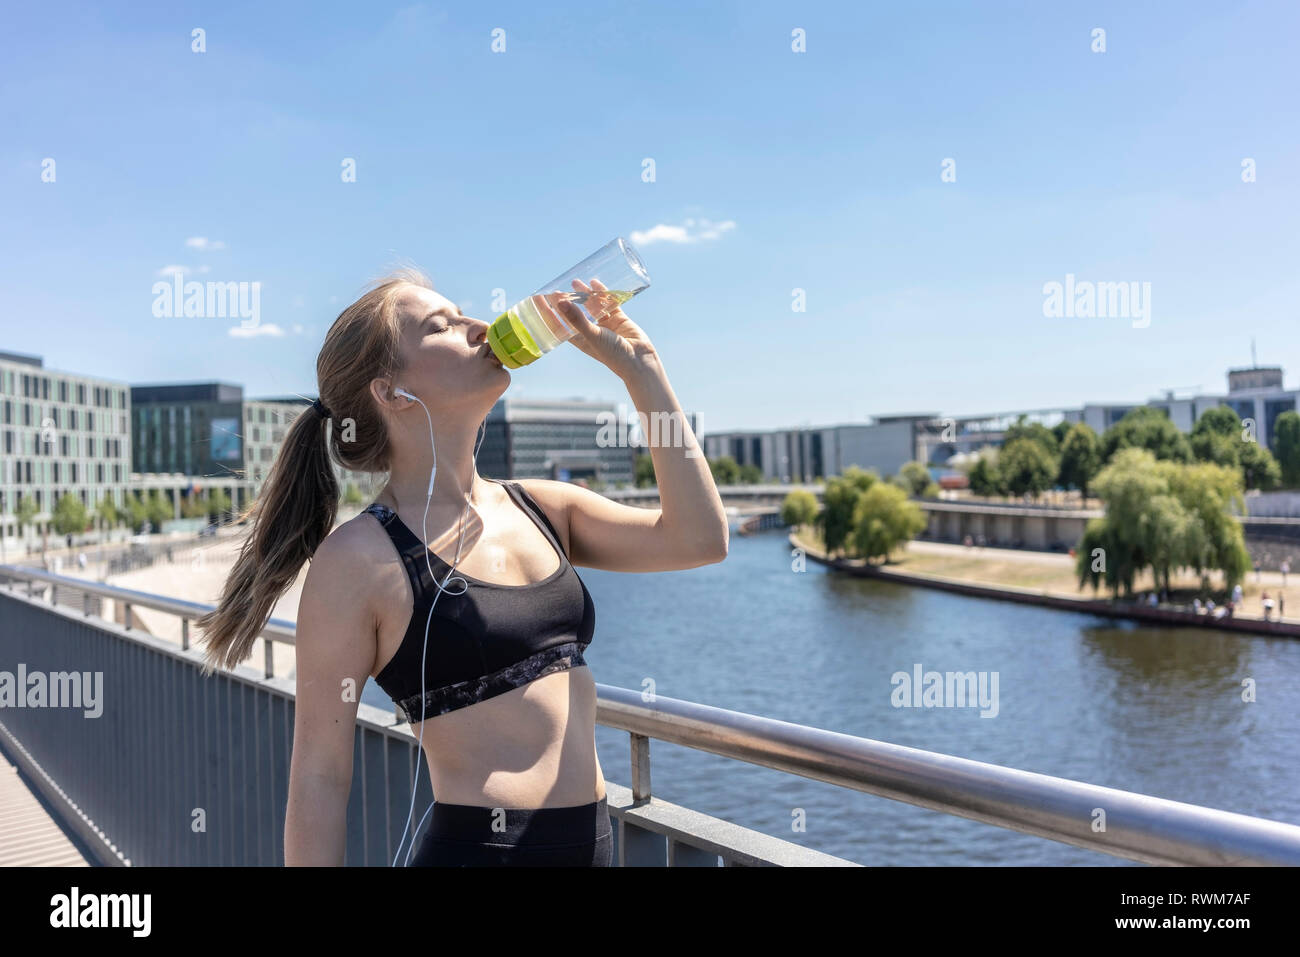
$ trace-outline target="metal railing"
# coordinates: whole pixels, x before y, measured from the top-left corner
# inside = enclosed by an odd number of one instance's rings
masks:
[[[104,862],[160,864],[282,864],[283,820],[292,734],[293,682],[244,667],[200,677],[197,651],[126,627],[91,619],[57,604],[56,590],[74,590],[193,619],[209,606],[0,565],[0,669],[19,662],[51,672],[103,670],[116,706],[91,722],[76,712],[49,708],[0,712],[0,743],[22,750],[30,775],[50,782],[46,792],[94,825],[78,825],[84,836],[112,849]],[[650,740],[663,741],[1107,854],[1150,864],[1223,865],[1300,865],[1300,826],[1034,773],[600,684],[596,722],[630,735],[631,788],[606,781],[611,816],[615,821],[615,862],[624,865],[854,865],[846,861],[658,800],[650,792]],[[426,775],[414,782],[416,739],[384,710],[360,704],[358,712],[353,788],[348,817],[347,861],[388,865],[415,783],[418,808],[432,799]],[[275,621],[264,632],[269,641],[293,641],[293,624]],[[198,818],[220,822],[220,841],[199,839]],[[1094,830],[1098,809],[1105,810],[1106,827]]]

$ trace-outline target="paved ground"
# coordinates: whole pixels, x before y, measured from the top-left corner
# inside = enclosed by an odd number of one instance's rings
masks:
[[[0,752],[0,867],[23,866],[91,866],[45,810],[20,776],[17,768]]]

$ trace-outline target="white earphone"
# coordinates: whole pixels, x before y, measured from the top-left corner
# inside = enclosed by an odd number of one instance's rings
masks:
[[[422,708],[425,692],[425,668],[428,638],[434,607],[453,575],[459,561],[465,526],[465,518],[469,511],[470,501],[467,493],[465,510],[462,515],[456,555],[447,575],[439,585],[427,617],[421,664],[421,691],[419,701]],[[397,388],[394,394],[418,403],[424,408],[429,424],[433,465],[429,482],[422,528],[422,536],[426,565],[431,580],[436,581],[431,565],[427,540],[427,517],[436,475],[436,450],[431,418],[427,407],[420,399],[404,389]],[[407,821],[392,866],[396,866],[397,859],[401,854],[401,844],[405,843],[413,812],[415,793],[418,788],[420,760],[422,753],[422,740],[425,721],[421,720],[421,728],[417,750],[417,760]],[[409,866],[410,855],[414,847],[414,838],[433,807],[432,801],[412,835],[403,866]],[[478,451],[481,446],[486,423],[486,417],[481,425],[473,456],[475,470]],[[449,592],[454,595],[464,594],[469,584],[463,577],[458,577],[462,589]]]

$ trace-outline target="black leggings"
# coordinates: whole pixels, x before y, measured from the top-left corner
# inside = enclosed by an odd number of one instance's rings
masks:
[[[584,805],[534,809],[496,808],[435,802],[425,834],[412,858],[410,866],[502,866],[611,867],[612,831],[606,797],[597,801]]]

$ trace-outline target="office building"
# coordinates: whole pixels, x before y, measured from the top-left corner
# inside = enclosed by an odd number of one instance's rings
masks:
[[[489,412],[478,458],[479,473],[492,478],[545,478],[566,481],[582,480],[616,486],[633,484],[635,456],[649,451],[638,443],[640,432],[636,414],[612,403],[578,399],[554,400],[502,397]]]
[[[243,404],[243,469],[253,500],[259,495],[291,424],[299,415],[310,410],[311,402],[295,395],[245,400]],[[367,473],[346,469],[335,460],[334,471],[341,493],[346,493],[350,484],[365,502],[369,503],[383,486],[387,477],[386,473]]]
[[[22,536],[15,516],[25,500],[35,507],[35,525],[47,522],[60,497],[71,493],[91,512],[105,496],[120,508],[125,504],[131,469],[130,397],[128,384],[110,379],[45,369],[42,357],[0,351],[0,491],[0,541],[6,548],[17,547]],[[30,540],[34,528],[25,531]]]

